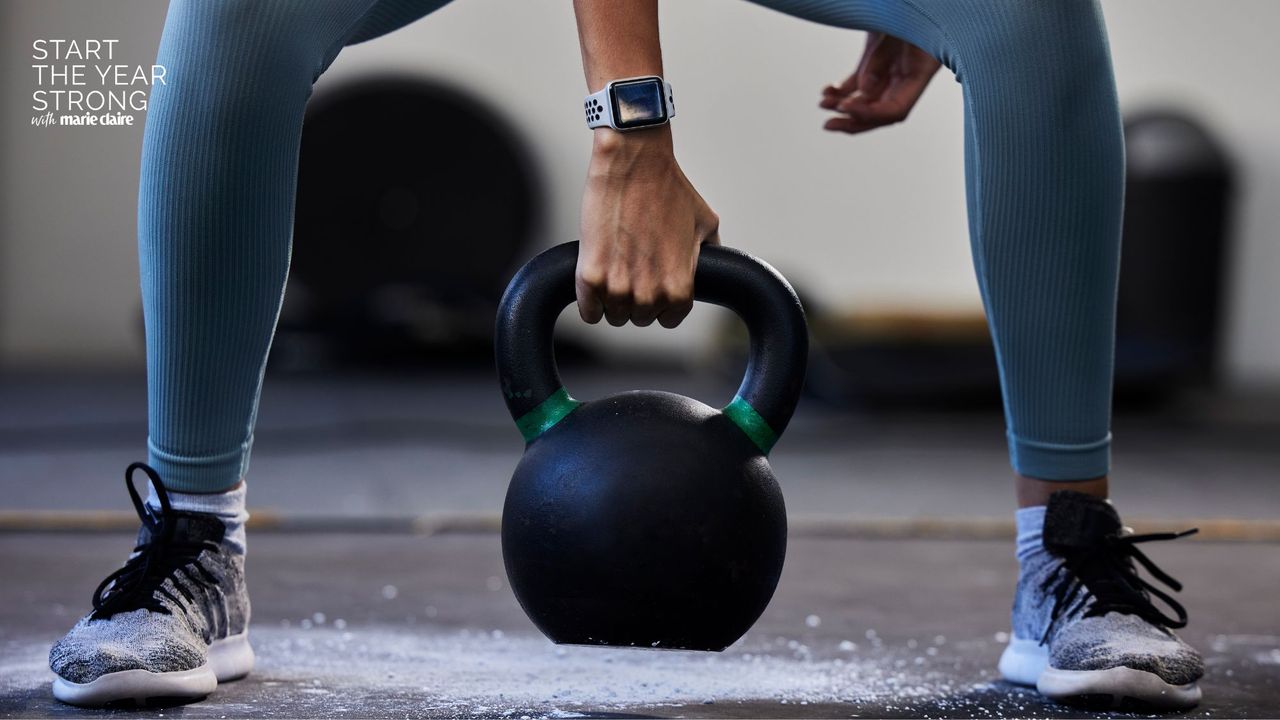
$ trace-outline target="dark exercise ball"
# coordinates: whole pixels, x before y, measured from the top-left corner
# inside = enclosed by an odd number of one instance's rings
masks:
[[[341,359],[374,361],[401,353],[428,359],[449,351],[451,343],[477,345],[488,356],[492,317],[508,277],[532,244],[538,225],[542,190],[525,144],[496,111],[469,94],[437,82],[418,78],[379,77],[356,81],[321,93],[308,107],[301,146],[291,279],[282,324],[287,343],[290,330],[306,331]]]

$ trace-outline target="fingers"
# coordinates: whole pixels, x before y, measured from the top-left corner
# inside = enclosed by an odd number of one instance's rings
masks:
[[[839,85],[828,85],[822,89],[822,97],[820,101],[820,107],[831,110],[835,108],[839,102],[857,92],[858,88],[858,72],[856,71],[849,76]]]
[[[720,219],[701,196],[697,195],[698,209],[695,224],[695,234],[698,240],[698,245],[694,247],[693,262],[689,269],[691,274],[696,264],[701,244],[720,245],[719,229]]]
[[[883,34],[873,33],[868,36],[867,44],[857,72],[857,80],[858,94],[864,97],[877,98],[886,86],[892,70],[901,41]]]
[[[594,324],[603,319],[613,326],[620,327],[629,322],[640,327],[650,326],[656,319],[666,327],[675,327],[691,311],[693,303],[693,269],[696,265],[696,256],[685,265],[659,274],[646,273],[638,278],[633,278],[626,274],[634,268],[616,263],[611,273],[608,268],[580,261],[580,271],[575,282],[580,317],[587,323]]]
[[[834,117],[824,121],[823,130],[843,132],[853,134],[864,132],[882,126],[883,123],[870,123],[851,117]]]
[[[617,327],[625,325],[631,318],[633,308],[630,288],[621,282],[615,281],[604,288],[604,315],[607,322],[611,325]]]
[[[580,272],[579,301],[580,315],[589,323],[596,323],[603,317],[611,326],[624,326],[630,319],[632,311],[632,296],[630,280],[626,275],[611,270],[611,265],[616,265],[596,256],[583,258],[584,252],[580,250],[579,265]],[[583,302],[583,289],[586,295],[585,308]]]
[[[642,327],[657,321],[674,328],[689,312],[693,303],[693,279],[701,243],[719,243],[719,219],[673,160],[653,166],[628,164],[620,171],[589,174],[583,198],[576,290],[581,318],[591,324],[603,319],[617,327],[629,322]],[[612,167],[613,160],[606,156],[600,163]],[[665,212],[653,213],[653,207],[663,208]]]
[[[701,234],[701,243],[694,248],[694,253],[688,265],[678,273],[669,274],[665,280],[663,294],[666,301],[656,316],[659,324],[666,328],[676,328],[692,311],[694,300],[694,276],[702,244],[720,245],[718,229],[719,218],[704,204],[705,215],[703,220],[709,224]]]
[[[603,274],[584,269],[582,260],[580,258],[575,279],[575,287],[579,312],[582,319],[589,324],[596,324],[601,320],[604,314],[604,307],[598,290],[603,284]]]
[[[660,325],[669,329],[677,327],[688,315],[692,309],[693,304],[691,300],[689,302],[671,306],[656,317]]]
[[[860,79],[871,57],[877,53],[877,49],[881,46],[886,36],[881,33],[871,32],[867,34],[863,54],[856,69],[839,86],[829,85],[823,88],[819,107],[833,111],[840,102],[856,95],[861,90]]]
[[[695,230],[698,242],[687,265],[667,274],[663,289],[664,305],[658,308],[657,319],[662,326],[668,328],[676,328],[692,311],[694,300],[694,276],[702,245],[721,245],[719,231],[719,217],[698,194],[698,209]]]
[[[867,49],[857,72],[857,92],[841,97],[825,90],[820,106],[842,113],[844,117],[831,118],[824,122],[824,130],[857,133],[905,120],[941,64],[919,48],[896,38],[882,36],[874,40],[869,36]]]
[[[845,114],[853,123],[838,124],[837,129],[854,126],[856,132],[901,122],[907,118],[926,88],[932,74],[922,76],[894,77],[877,98],[856,98],[843,102],[837,106],[836,110]]]

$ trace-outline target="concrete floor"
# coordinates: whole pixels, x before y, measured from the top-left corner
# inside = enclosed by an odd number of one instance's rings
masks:
[[[249,504],[256,509],[295,518],[375,518],[432,513],[497,513],[523,445],[489,372],[397,378],[269,378],[263,394],[250,479]],[[770,457],[792,516],[834,516],[860,518],[949,517],[1010,519],[1012,497],[1002,418],[995,411],[873,414],[829,409],[807,399]],[[0,387],[0,507],[16,511],[129,509],[119,478],[125,465],[144,456],[146,429],[145,385],[139,376],[10,375]],[[1246,398],[1163,415],[1119,414],[1115,420],[1113,496],[1126,518],[1225,518],[1274,521],[1280,518],[1280,443],[1280,402]],[[606,375],[567,367],[565,380],[576,396],[587,399],[630,388],[658,388],[684,393],[713,404],[730,400],[738,378],[700,373]]]
[[[248,500],[260,523],[251,534],[250,577],[259,668],[248,680],[223,686],[204,704],[135,713],[149,717],[577,717],[969,717],[1082,715],[996,680],[993,666],[1003,646],[1015,567],[1009,542],[971,539],[1007,533],[1012,503],[1001,419],[995,412],[867,413],[836,411],[806,401],[771,459],[785,494],[794,532],[784,578],[772,605],[749,635],[724,654],[556,648],[536,633],[507,590],[494,526],[508,479],[522,447],[489,373],[412,378],[271,378],[263,398]],[[134,524],[119,473],[145,446],[145,394],[140,376],[8,375],[0,393],[0,718],[86,714],[50,700],[45,656],[50,644],[86,610],[95,584],[121,562],[131,543],[126,533],[84,531],[108,510],[116,528]],[[1124,517],[1141,530],[1149,520],[1210,522],[1230,536],[1243,520],[1279,539],[1280,403],[1253,398],[1160,415],[1122,414],[1117,417],[1113,494]],[[1209,542],[1193,538],[1152,548],[1157,563],[1185,582],[1192,623],[1183,635],[1207,654],[1206,702],[1190,716],[1264,717],[1280,715],[1280,613],[1274,600],[1280,555],[1276,542]],[[667,388],[715,403],[731,398],[736,378],[691,374],[605,376],[569,368],[565,379],[579,398],[635,387]],[[879,537],[927,537],[938,523],[960,521],[948,539],[859,539],[859,527]],[[79,531],[25,533],[31,518],[54,518],[43,526]],[[424,527],[423,514],[445,521]]]
[[[202,704],[137,712],[91,713],[155,717],[583,717],[1090,717],[999,681],[993,667],[1007,637],[1007,611],[1015,568],[1007,543],[987,541],[899,541],[803,539],[792,541],[783,580],[770,608],[746,637],[723,654],[555,647],[536,633],[506,587],[497,537],[490,534],[423,536],[265,533],[252,537],[249,580],[255,607],[252,635],[260,663],[249,679],[224,685]],[[1280,626],[1274,599],[1280,556],[1273,545],[1184,541],[1151,550],[1158,563],[1191,583],[1183,596],[1193,619],[1184,636],[1206,654],[1205,702],[1188,717],[1274,717],[1280,706]],[[47,647],[86,609],[94,585],[130,548],[130,537],[120,534],[11,534],[0,535],[0,563],[6,575],[0,595],[0,717],[80,716],[87,713],[56,703],[48,693]]]

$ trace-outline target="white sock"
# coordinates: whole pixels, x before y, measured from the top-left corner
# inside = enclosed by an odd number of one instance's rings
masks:
[[[1044,552],[1043,543],[1043,531],[1046,509],[1045,505],[1017,509],[1015,513],[1016,539],[1016,555],[1020,563],[1024,562],[1037,553]]]
[[[1060,561],[1049,553],[1043,546],[1043,533],[1046,511],[1046,505],[1018,509],[1015,514],[1016,536],[1016,552],[1019,568],[1019,579],[1012,609],[1012,626],[1014,635],[1022,639],[1038,640],[1043,636],[1051,609],[1051,600],[1040,588],[1044,580]]]
[[[222,520],[226,529],[223,542],[230,550],[244,555],[246,547],[245,523],[249,517],[246,508],[246,484],[242,481],[233,489],[218,493],[188,493],[168,491],[168,498],[173,509],[189,512],[196,512],[214,515]],[[153,487],[147,499],[147,505],[158,510],[162,507]]]

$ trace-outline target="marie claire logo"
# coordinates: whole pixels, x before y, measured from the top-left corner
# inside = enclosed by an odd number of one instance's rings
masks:
[[[146,112],[150,88],[165,84],[165,68],[160,65],[139,65],[116,62],[118,39],[41,39],[31,42],[35,88],[32,94],[32,125],[36,127],[88,127],[99,126],[126,127],[135,125],[135,114]]]

